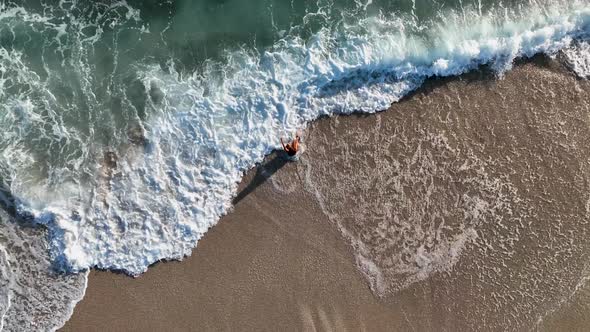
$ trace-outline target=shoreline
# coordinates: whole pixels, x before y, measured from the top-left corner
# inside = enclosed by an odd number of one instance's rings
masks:
[[[492,295],[497,291],[464,278],[477,277],[486,282],[487,267],[476,264],[486,262],[478,242],[485,238],[486,232],[496,233],[494,224],[476,224],[478,235],[461,245],[458,256],[428,272],[427,277],[396,288],[396,274],[385,274],[387,284],[380,298],[369,289],[370,283],[358,268],[358,251],[341,233],[346,228],[354,238],[356,233],[370,235],[362,226],[336,222],[328,215],[341,212],[340,207],[326,207],[326,195],[338,185],[338,174],[349,176],[354,186],[360,173],[346,169],[350,162],[331,165],[327,160],[341,156],[339,151],[352,150],[341,155],[346,158],[371,150],[369,156],[377,162],[384,160],[375,144],[381,144],[388,139],[382,131],[383,123],[412,132],[420,128],[445,131],[448,124],[433,113],[473,111],[477,103],[454,109],[466,97],[458,97],[462,93],[475,100],[495,100],[499,97],[517,100],[521,96],[503,95],[497,92],[520,88],[527,79],[547,80],[553,87],[557,84],[578,84],[571,74],[565,74],[562,65],[544,56],[536,56],[518,64],[501,80],[491,79],[483,69],[455,77],[433,78],[385,111],[374,114],[351,114],[320,118],[312,123],[304,135],[304,144],[310,144],[300,163],[282,162],[274,152],[259,166],[252,169],[243,177],[236,197],[241,199],[233,209],[205,234],[192,254],[180,262],[173,261],[152,265],[146,273],[134,279],[121,274],[93,270],[90,274],[87,292],[62,330],[100,330],[107,321],[110,329],[155,330],[173,327],[178,329],[251,330],[365,329],[370,330],[403,329],[434,330],[439,328],[472,330],[474,326],[491,328],[527,326],[539,310],[519,303],[511,288],[505,290],[514,300],[474,304],[479,294]],[[554,101],[527,95],[520,105],[504,105],[502,110],[484,109],[500,112],[498,120],[507,122],[500,127],[510,139],[512,123],[511,116],[524,117],[530,131],[547,125],[535,116],[539,109],[546,113],[545,105]],[[489,144],[509,144],[488,130],[484,112],[480,121],[476,112],[456,125],[459,131],[485,152],[506,154],[490,148]],[[523,192],[529,185],[513,175],[506,177],[506,170],[519,165],[488,164],[483,162],[492,182],[499,179]],[[529,290],[548,300],[568,290],[571,281],[548,278],[546,287],[562,282],[563,287],[547,295],[542,288]],[[534,156],[545,153],[545,133],[541,131],[538,138],[521,144]],[[522,315],[509,325],[493,315],[498,305],[505,315]],[[504,201],[516,213],[526,215],[519,201]],[[439,147],[424,147],[439,163],[437,154],[449,159]],[[452,163],[439,176],[457,173],[461,168]],[[494,260],[510,260],[499,253],[491,256],[490,271],[496,269]],[[492,200],[497,195],[490,186],[482,195]],[[323,203],[309,189],[310,184],[324,196]],[[443,188],[462,178],[442,179]],[[520,243],[499,233],[497,240]],[[446,297],[461,289],[465,294],[454,294],[456,304]],[[497,276],[496,282],[512,279],[509,274]],[[449,137],[449,144],[463,144],[459,138]],[[535,203],[536,198],[524,195],[522,200]],[[530,108],[531,115],[515,114]],[[496,213],[506,213],[499,210],[487,212],[491,218]],[[336,183],[318,181],[323,176]],[[325,162],[327,169],[313,168]],[[483,320],[480,325],[474,323],[475,316]],[[559,199],[562,195],[561,190],[552,195]],[[557,320],[553,327],[566,324]],[[425,142],[417,135],[419,146]],[[551,166],[538,174],[550,172]],[[363,191],[367,197],[379,198]],[[482,270],[484,275],[472,275]]]
[[[273,177],[261,183],[226,216],[204,236],[191,256],[180,262],[174,261],[154,265],[145,273],[135,278],[118,273],[92,270],[86,296],[78,305],[72,318],[61,330],[100,330],[106,319],[111,329],[154,330],[171,328],[186,329],[196,328],[195,320],[202,329],[251,330],[261,328],[256,324],[274,322],[266,330],[278,328],[297,330],[315,327],[336,328],[350,326],[360,328],[384,329],[388,320],[380,322],[357,322],[358,315],[363,312],[368,316],[387,316],[387,304],[379,302],[370,291],[366,282],[356,270],[352,250],[332,224],[321,219],[321,212],[310,194],[297,187],[297,163],[288,162]],[[197,310],[190,319],[173,312],[161,313],[161,304],[175,311],[191,308]],[[297,215],[288,215],[287,197],[297,200]],[[244,177],[240,190],[244,190],[256,175],[253,169]],[[96,312],[106,313],[108,317],[97,317]],[[231,313],[234,318],[227,322],[225,315]],[[138,313],[142,318],[128,320]],[[207,305],[200,306],[201,301],[208,301]],[[313,287],[308,287],[310,282],[315,283]],[[251,311],[245,316],[243,310]],[[278,158],[275,153],[269,158]],[[150,302],[154,307],[145,307]],[[354,291],[347,291],[351,285]]]

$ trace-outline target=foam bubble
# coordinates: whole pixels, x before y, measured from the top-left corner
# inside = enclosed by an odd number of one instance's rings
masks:
[[[4,248],[0,248],[0,330],[4,329],[4,323],[7,311],[9,310],[11,304],[10,291],[11,286],[12,274],[10,270],[10,266],[8,262],[8,255]]]
[[[314,151],[309,157],[310,161],[306,166],[306,186],[317,198],[324,212],[339,228],[354,248],[358,265],[369,281],[374,292],[380,295],[397,292],[419,281],[425,280],[437,272],[448,272],[458,261],[464,249],[478,238],[478,230],[487,225],[498,223],[503,213],[511,212],[512,204],[518,198],[511,184],[489,176],[482,162],[468,148],[455,146],[443,135],[433,133],[423,128],[406,123],[398,128],[382,127],[377,119],[375,129],[362,126],[351,128],[346,133],[338,132],[341,142],[359,142],[364,147],[351,153],[346,143],[332,142],[322,151]],[[380,132],[395,133],[395,135],[380,137],[378,146],[363,143]],[[338,168],[337,174],[329,171]]]
[[[53,331],[61,327],[72,314],[74,306],[84,296],[87,280],[87,273],[72,275],[57,274],[52,269],[52,262],[47,251],[46,232],[40,228],[24,228],[0,210],[0,329],[4,331],[17,331],[28,330]]]
[[[570,47],[564,49],[563,53],[565,57],[567,65],[581,78],[590,78],[590,44],[586,41],[581,41],[576,43]]]

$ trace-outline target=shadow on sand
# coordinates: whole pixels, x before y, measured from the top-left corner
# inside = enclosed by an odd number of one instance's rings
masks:
[[[253,178],[247,186],[235,197],[233,201],[234,206],[247,196],[259,186],[261,185],[285,165],[289,162],[289,160],[284,152],[280,151],[273,154],[270,159],[258,165],[257,164],[257,168],[256,173]]]
[[[17,198],[15,198],[11,192],[10,187],[0,176],[0,209],[7,214],[3,216],[10,218],[8,220],[4,220],[0,217],[0,222],[16,222],[23,226],[35,227],[34,219],[33,215],[27,212],[19,211],[17,208]]]
[[[0,209],[4,210],[7,214],[14,218],[18,217],[17,216],[15,198],[13,197],[8,185],[4,182],[2,178],[0,178]]]

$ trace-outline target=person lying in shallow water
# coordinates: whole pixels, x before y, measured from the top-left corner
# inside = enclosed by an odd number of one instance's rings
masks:
[[[292,157],[296,155],[299,150],[300,144],[300,138],[299,134],[295,134],[295,138],[291,143],[285,144],[284,143],[282,137],[280,140],[284,150],[287,154],[288,156]]]

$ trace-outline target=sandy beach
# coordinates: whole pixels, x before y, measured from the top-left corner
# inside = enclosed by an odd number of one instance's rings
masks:
[[[265,177],[252,171],[244,179],[242,187],[253,181],[259,185],[237,204],[236,208],[205,236],[192,255],[181,262],[158,263],[137,279],[120,274],[97,271],[91,273],[85,299],[77,306],[75,315],[62,331],[91,330],[228,330],[273,331],[280,330],[381,330],[393,326],[404,327],[403,317],[393,313],[389,306],[373,296],[366,282],[356,270],[352,252],[335,227],[327,221],[312,196],[303,189],[297,175],[299,163],[285,162],[279,156],[281,169],[265,168],[265,172],[276,172],[269,180],[262,182]]]
[[[590,124],[588,109],[589,82],[576,79],[553,60],[539,57],[520,65],[501,79],[489,76],[484,70],[454,79],[435,79],[411,96],[378,115],[328,117],[313,123],[304,136],[305,151],[299,162],[286,162],[276,154],[267,157],[263,165],[248,172],[242,182],[235,208],[204,236],[191,256],[180,262],[158,263],[136,279],[110,272],[92,271],[86,295],[62,331],[139,330],[349,331],[527,330],[582,330],[587,324],[585,259],[590,257],[590,248],[587,242],[589,164],[587,159]]]

